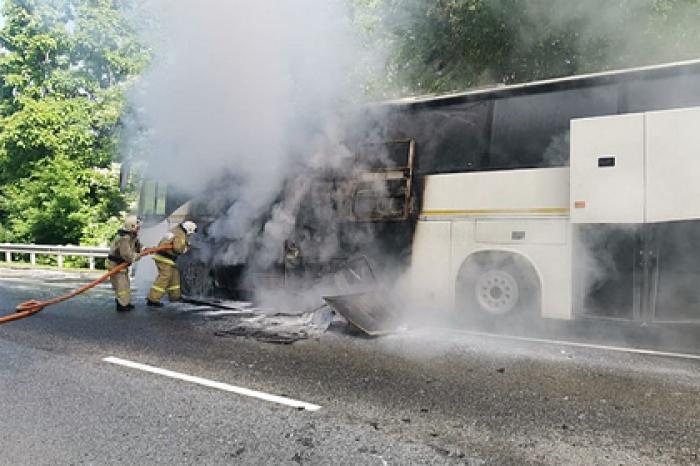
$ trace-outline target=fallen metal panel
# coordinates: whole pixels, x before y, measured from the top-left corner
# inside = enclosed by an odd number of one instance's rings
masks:
[[[206,301],[187,297],[182,298],[182,302],[192,304],[204,306],[218,309],[234,311],[236,316],[243,317],[254,316],[255,314],[249,310],[243,309],[243,308],[226,305],[219,303],[210,301]]]
[[[318,337],[327,330],[333,318],[333,312],[325,305],[324,305],[314,310],[303,314],[286,314],[280,313],[272,315],[259,314],[251,318],[244,318],[236,319],[236,327],[215,332],[217,336],[249,337],[263,342],[281,344],[290,344],[300,340]]]
[[[323,298],[328,305],[335,311],[356,327],[371,336],[376,336],[391,333],[397,330],[399,323],[399,319],[397,314],[389,305],[383,294],[377,291],[372,291],[334,296],[324,296]]]

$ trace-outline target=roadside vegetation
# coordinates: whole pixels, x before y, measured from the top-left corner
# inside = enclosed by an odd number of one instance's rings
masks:
[[[3,26],[0,32],[0,172],[0,242],[102,245],[116,232],[119,214],[127,207],[124,194],[119,191],[119,181],[112,164],[118,161],[120,118],[125,108],[125,90],[147,63],[148,53],[137,40],[135,32],[128,20],[129,2],[105,0],[5,0],[3,11]]]

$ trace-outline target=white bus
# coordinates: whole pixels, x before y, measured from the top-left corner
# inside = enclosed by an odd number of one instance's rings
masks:
[[[645,323],[700,323],[700,250],[696,246],[700,231],[700,107],[688,107],[700,104],[700,76],[697,61],[554,80],[422,101],[427,106],[417,112],[461,105],[483,105],[484,119],[466,109],[443,123],[448,126],[461,117],[461,130],[451,129],[459,140],[477,141],[461,149],[465,166],[444,174],[438,169],[424,175],[421,205],[412,245],[411,284],[420,306],[453,309],[476,319],[507,319],[526,314],[557,319],[592,318],[620,319]]]
[[[693,247],[700,236],[700,185],[694,178],[700,174],[700,110],[692,107],[700,106],[700,59],[656,66],[593,74],[444,95],[396,100],[371,106],[356,139],[357,161],[364,163],[364,173],[318,181],[311,191],[327,195],[343,225],[332,232],[347,244],[345,256],[362,254],[371,259],[393,257],[400,270],[410,277],[412,297],[420,307],[450,309],[472,318],[505,320],[525,315],[559,319],[600,318],[642,322],[700,323],[700,253]],[[295,233],[280,249],[280,260],[274,270],[254,271],[286,277],[303,269],[312,275],[333,269],[313,250],[326,219],[302,208]],[[216,266],[209,271],[212,292],[241,292],[246,265]],[[166,200],[154,195],[141,206],[167,215]],[[368,230],[375,241],[354,242],[348,238],[367,237]],[[373,264],[380,274],[384,259]]]

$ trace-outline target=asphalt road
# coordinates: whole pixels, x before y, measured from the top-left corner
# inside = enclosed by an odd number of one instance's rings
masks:
[[[141,305],[131,314],[115,314],[110,290],[103,288],[0,329],[0,464],[10,464],[540,464],[700,464],[700,359],[642,354],[553,343],[517,340],[442,330],[415,330],[377,339],[362,338],[335,327],[316,339],[284,345],[262,343],[247,338],[214,336],[214,331],[227,326],[227,319],[212,320],[190,309],[173,307],[151,312]],[[319,405],[320,410],[307,411],[102,361],[109,356]],[[53,295],[79,282],[43,275],[39,280],[0,272],[0,310],[9,311],[20,301]]]

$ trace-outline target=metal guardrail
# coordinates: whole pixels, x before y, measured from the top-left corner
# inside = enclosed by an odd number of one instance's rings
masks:
[[[31,264],[35,266],[37,255],[53,255],[57,256],[58,267],[63,269],[65,257],[88,257],[90,270],[95,270],[95,258],[106,258],[109,252],[109,248],[103,247],[92,247],[70,246],[22,244],[0,243],[0,253],[4,253],[6,263],[13,263],[13,254],[29,254]]]

